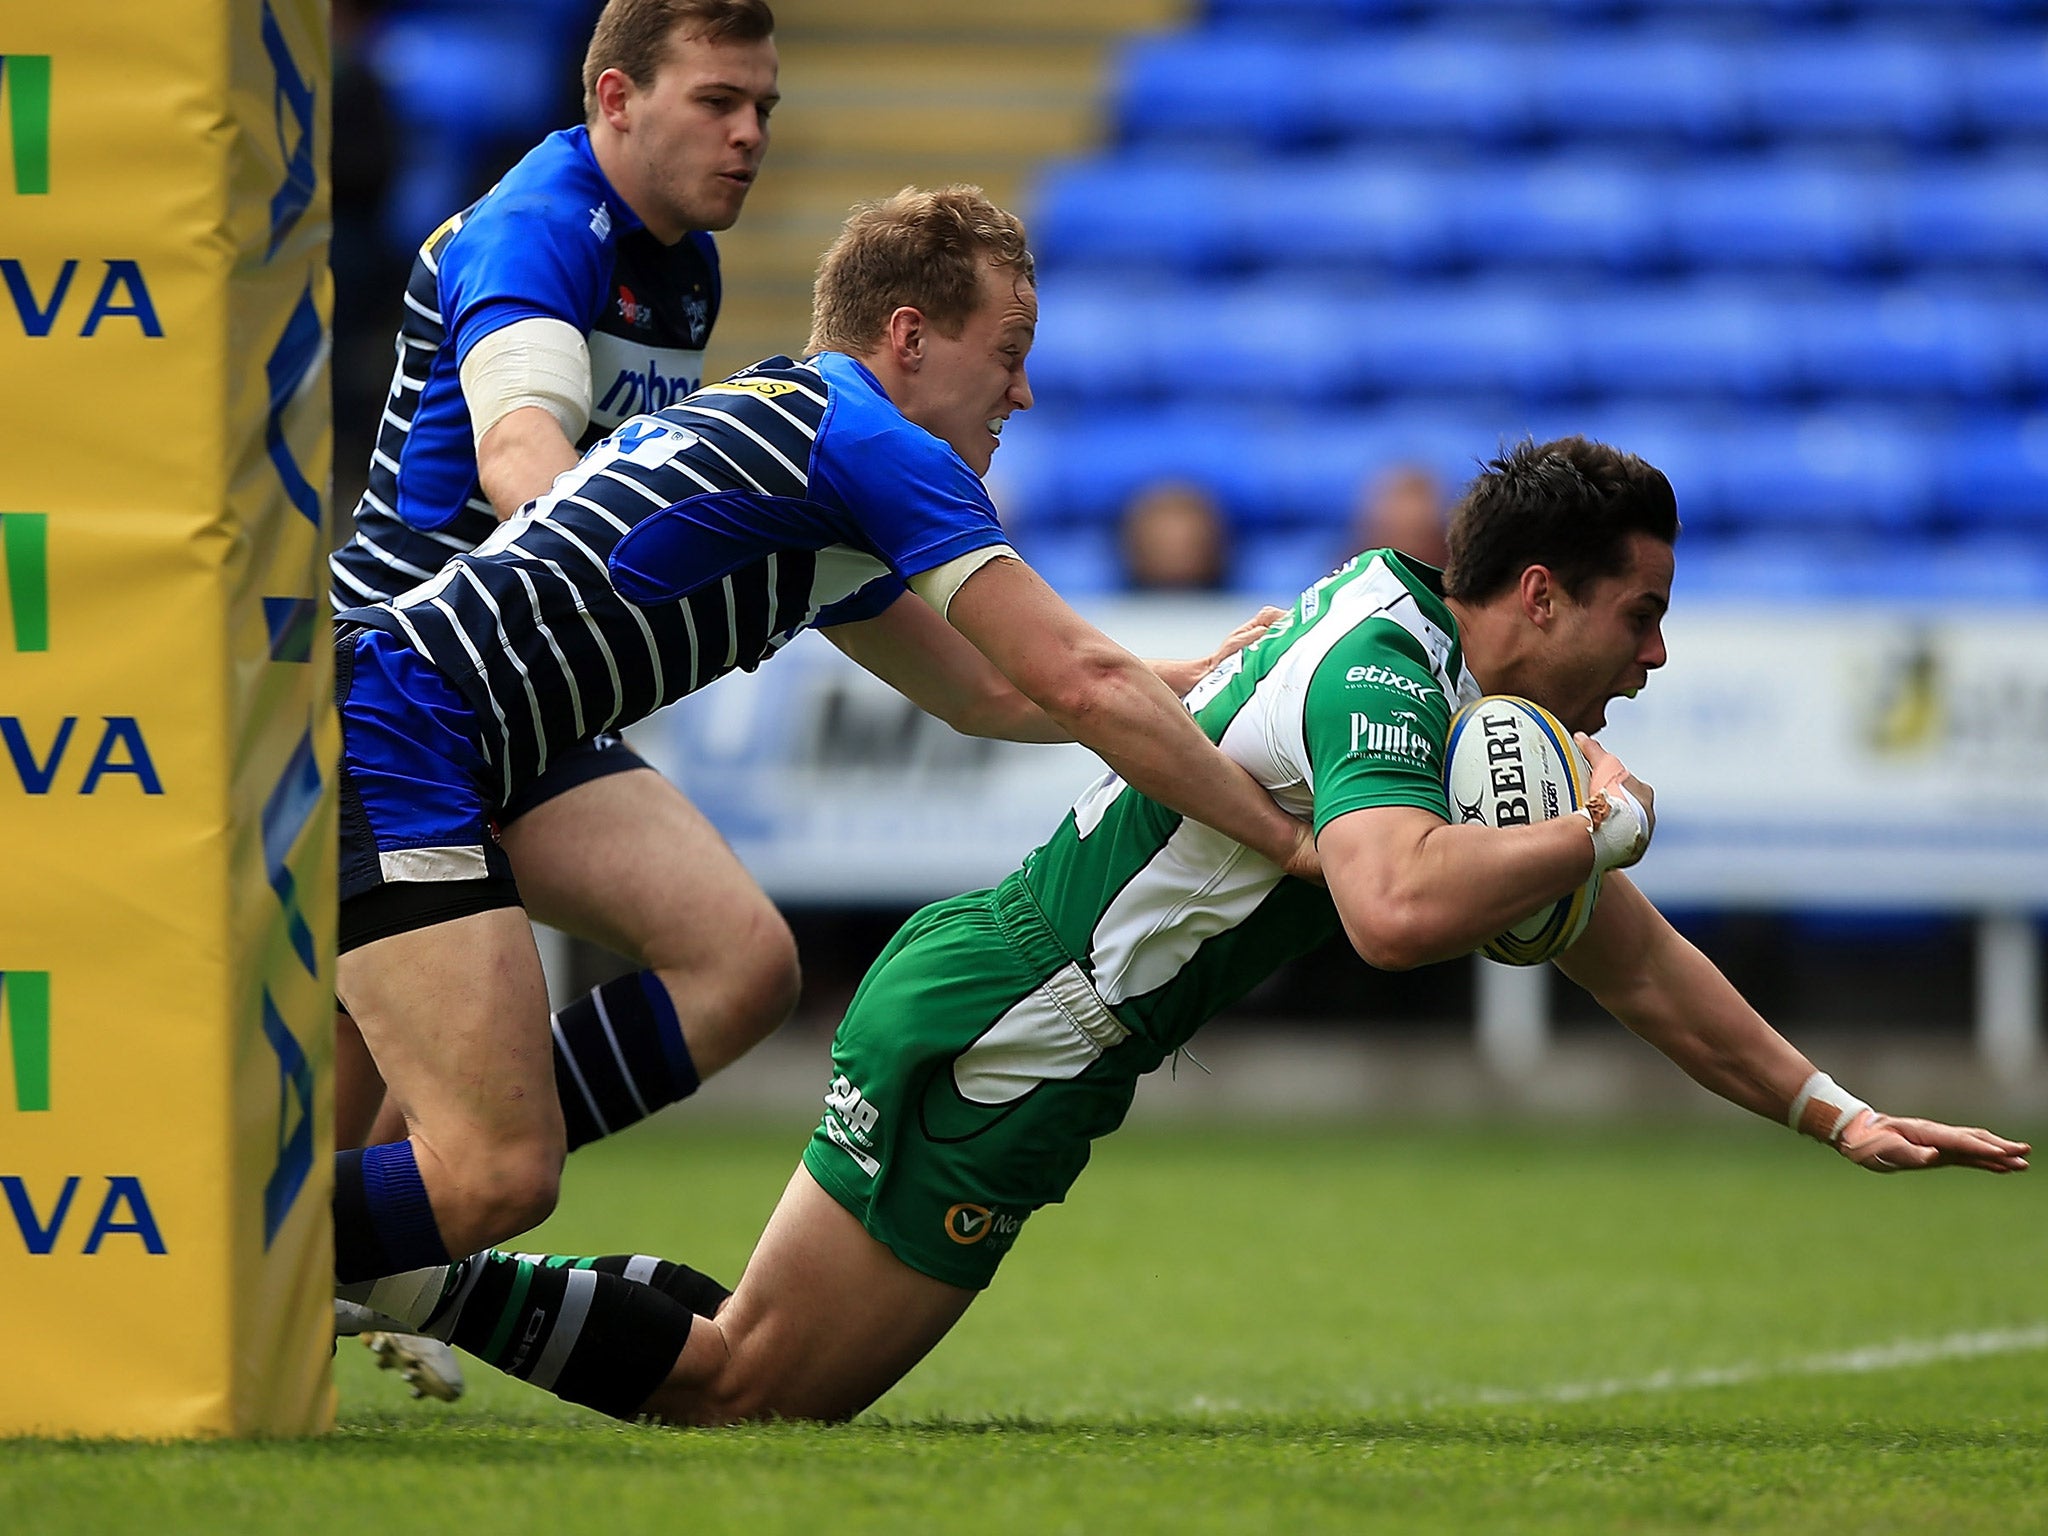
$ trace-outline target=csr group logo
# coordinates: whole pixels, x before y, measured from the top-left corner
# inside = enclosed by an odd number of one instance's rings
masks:
[[[50,153],[51,59],[48,55],[0,54],[0,104],[6,109],[0,115],[8,135],[12,190],[17,195],[47,195],[50,189]]]

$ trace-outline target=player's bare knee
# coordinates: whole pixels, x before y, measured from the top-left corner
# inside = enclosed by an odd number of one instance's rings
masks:
[[[776,1031],[794,1012],[801,990],[801,967],[795,939],[783,917],[771,908],[749,937],[743,963],[748,973],[740,990],[742,1022],[757,1041]]]
[[[804,1401],[770,1371],[753,1364],[743,1355],[735,1358],[696,1394],[697,1416],[691,1421],[705,1426],[768,1421],[843,1422],[853,1416],[852,1411],[822,1410]]]
[[[560,1139],[541,1139],[525,1142],[501,1143],[466,1160],[461,1179],[469,1223],[494,1235],[482,1241],[498,1242],[528,1230],[551,1215],[558,1201],[564,1154]]]

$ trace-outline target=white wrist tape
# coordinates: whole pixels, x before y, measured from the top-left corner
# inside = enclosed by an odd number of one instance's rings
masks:
[[[1832,1144],[1855,1116],[1871,1107],[1842,1088],[1827,1074],[1816,1071],[1804,1083],[1792,1103],[1787,1115],[1787,1125],[1794,1130]]]
[[[1615,783],[1595,798],[1605,802],[1602,813],[1597,815],[1591,808],[1576,812],[1588,820],[1596,856],[1596,872],[1601,873],[1630,866],[1640,860],[1649,843],[1651,827],[1648,815],[1641,803],[1623,784]]]
[[[489,333],[471,347],[460,368],[460,381],[478,444],[499,419],[522,407],[538,407],[554,418],[573,445],[589,423],[591,393],[590,362],[586,338],[566,321],[544,317],[528,317]]]

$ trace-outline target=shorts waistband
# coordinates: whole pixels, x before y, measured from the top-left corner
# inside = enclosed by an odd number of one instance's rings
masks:
[[[1129,1036],[1131,1029],[1097,993],[1082,963],[1063,945],[1019,870],[990,891],[989,906],[1005,939],[1026,965],[1049,980],[1044,984],[1051,998],[1099,1048],[1110,1048]]]
[[[1077,959],[1061,942],[1047,917],[1026,884],[1022,872],[1018,871],[1005,878],[989,894],[989,905],[1005,938],[1031,967],[1051,971]]]

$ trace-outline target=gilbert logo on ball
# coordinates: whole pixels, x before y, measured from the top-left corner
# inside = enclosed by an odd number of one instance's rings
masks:
[[[1585,805],[1589,766],[1565,727],[1543,707],[1520,697],[1494,694],[1466,706],[1452,719],[1443,780],[1455,820],[1501,828],[1524,826],[1576,812]],[[1481,947],[1486,957],[1509,965],[1530,966],[1555,958],[1581,935],[1593,912],[1601,885],[1597,872],[1578,889],[1542,907]]]

